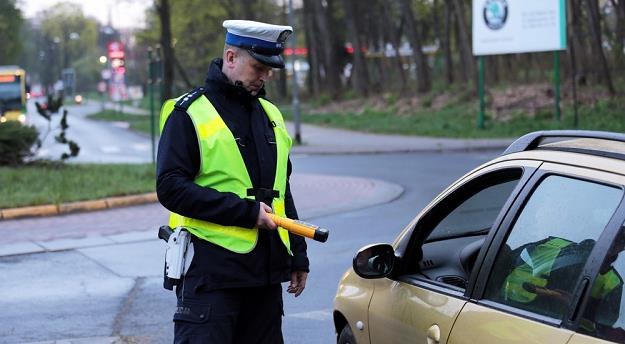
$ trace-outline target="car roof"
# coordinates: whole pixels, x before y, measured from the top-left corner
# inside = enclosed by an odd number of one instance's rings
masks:
[[[577,166],[625,175],[625,134],[599,131],[565,130],[556,130],[552,131],[540,131],[527,134],[518,139],[509,146],[500,157],[491,162],[506,160],[525,159],[538,160]]]
[[[625,134],[612,132],[600,131],[576,130],[552,130],[550,131],[538,131],[529,133],[516,140],[506,149],[502,155],[542,148],[546,146],[557,147],[565,147],[566,145],[562,146],[561,143],[556,143],[548,144],[549,141],[565,139],[565,141],[569,141],[578,142],[574,145],[569,147],[576,147],[580,149],[587,149],[597,151],[601,151],[609,145],[598,145],[597,143],[601,141],[607,141],[619,147],[618,143],[625,143]]]

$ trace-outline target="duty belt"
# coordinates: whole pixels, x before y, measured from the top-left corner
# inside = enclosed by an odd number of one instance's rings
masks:
[[[248,189],[247,190],[247,196],[254,196],[255,200],[260,202],[264,202],[268,204],[271,204],[272,200],[279,197],[279,191],[277,190],[268,189],[264,188],[250,188]]]

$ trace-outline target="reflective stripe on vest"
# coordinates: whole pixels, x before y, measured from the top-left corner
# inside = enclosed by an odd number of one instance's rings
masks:
[[[546,287],[554,263],[561,250],[571,244],[571,242],[560,238],[554,238],[535,247],[531,254],[525,248],[521,254],[521,258],[525,263],[515,268],[507,277],[502,286],[502,293],[505,300],[511,300],[523,303],[528,303],[534,300],[537,295],[523,288],[523,283],[528,283],[540,287]]]
[[[233,135],[214,107],[203,94],[188,107],[187,112],[192,120],[195,128],[200,150],[200,169],[194,181],[198,185],[212,188],[221,192],[231,192],[242,198],[253,199],[247,196],[247,190],[253,187],[243,159]],[[172,228],[179,227],[184,227],[196,236],[203,239],[237,253],[247,253],[253,250],[257,242],[258,230],[233,226],[225,226],[180,215],[171,212],[169,224]],[[278,108],[266,100],[259,98],[260,103],[272,124],[276,140],[277,162],[273,189],[279,191],[279,196],[273,200],[272,207],[276,215],[285,216],[285,198],[288,156],[292,141],[286,129],[283,118]],[[160,125],[162,130],[167,119],[179,98],[166,101],[161,111]],[[278,233],[288,252],[292,255],[288,232],[279,226]]]

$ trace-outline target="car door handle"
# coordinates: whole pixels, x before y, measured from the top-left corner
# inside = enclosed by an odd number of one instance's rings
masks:
[[[427,331],[427,343],[430,344],[438,344],[440,340],[440,329],[438,325],[434,324],[435,325],[430,326],[428,330]]]

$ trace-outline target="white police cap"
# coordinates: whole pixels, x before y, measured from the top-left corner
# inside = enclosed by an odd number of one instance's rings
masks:
[[[285,47],[285,41],[293,31],[291,26],[276,25],[253,21],[243,20],[227,20],[223,22],[223,27],[227,30],[225,43],[231,45],[246,49],[255,59],[264,64],[274,68],[284,68],[284,61],[281,55]]]

